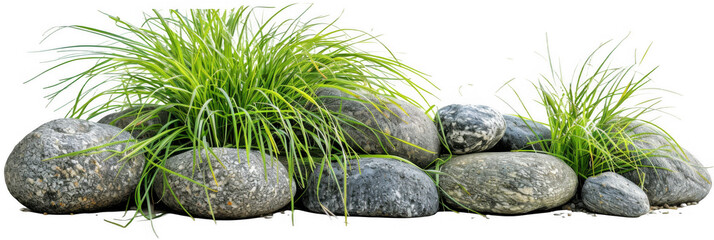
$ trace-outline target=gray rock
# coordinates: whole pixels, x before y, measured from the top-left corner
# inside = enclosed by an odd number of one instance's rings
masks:
[[[273,213],[287,205],[295,192],[295,185],[289,177],[288,172],[281,163],[267,156],[264,165],[260,152],[254,149],[249,152],[244,149],[226,148],[212,148],[213,155],[205,150],[200,150],[200,161],[197,155],[196,160],[200,164],[194,164],[194,151],[188,151],[167,159],[166,168],[203,184],[216,191],[208,191],[209,202],[204,188],[174,174],[164,173],[166,182],[156,181],[153,188],[154,192],[161,197],[161,201],[167,206],[175,211],[184,213],[181,204],[190,215],[195,217],[223,219],[235,219],[255,217]],[[167,182],[181,205],[174,198],[166,185]],[[209,168],[213,169],[213,176]]]
[[[438,117],[441,122],[441,126],[445,135],[445,140],[453,154],[464,154],[484,151],[493,147],[501,139],[505,132],[506,128],[506,124],[501,114],[497,111],[487,106],[477,105],[452,104],[438,110]]]
[[[346,208],[349,215],[358,216],[407,217],[416,217],[433,215],[438,211],[439,203],[437,188],[431,179],[420,169],[412,165],[392,159],[378,158],[363,158],[351,161],[346,172]],[[325,212],[320,204],[336,215],[344,215],[343,198],[344,182],[345,176],[343,170],[334,162],[331,168],[323,168],[319,188],[319,197],[317,194],[317,186],[319,175],[317,171],[311,175],[306,192],[302,198],[302,202],[308,210],[315,212]],[[333,176],[330,170],[335,171]]]
[[[368,154],[386,154],[398,156],[411,161],[418,166],[424,168],[437,158],[441,145],[436,127],[431,119],[420,109],[406,102],[399,100],[394,100],[399,106],[387,102],[388,109],[381,109],[381,113],[370,103],[356,100],[353,96],[346,94],[339,90],[328,88],[321,88],[317,93],[325,107],[330,110],[354,119],[374,129],[373,131],[363,126],[345,124],[341,124],[345,134],[352,138],[350,146],[355,149],[359,149]],[[379,104],[380,100],[369,94],[364,94],[360,97]],[[393,137],[406,141],[429,151],[425,151],[393,138]],[[385,138],[385,134],[393,136]]]
[[[469,209],[485,213],[510,214],[522,214],[537,210],[547,210],[564,204],[574,196],[577,190],[578,182],[577,176],[573,170],[558,158],[544,154],[521,152],[487,152],[456,156],[442,166],[441,170],[445,175],[440,176],[440,186],[453,200],[448,198],[443,198],[450,206],[463,209],[454,200]]]
[[[44,161],[46,159],[114,142],[119,142],[133,139],[130,135],[113,126],[76,119],[58,119],[46,123],[26,135],[15,147],[9,156],[4,169],[5,182],[10,193],[22,204],[33,211],[60,214],[100,211],[126,201],[133,192],[140,179],[144,164],[143,156],[122,160],[124,154],[113,155],[112,151],[122,151],[129,143],[114,144],[103,148],[104,152],[60,158]]]
[[[622,175],[638,185],[643,185],[650,202],[650,205],[659,206],[666,204],[671,205],[676,205],[682,203],[697,202],[703,199],[709,192],[712,186],[710,174],[694,156],[690,152],[685,149],[684,150],[688,159],[683,159],[681,154],[678,153],[666,139],[664,134],[649,126],[638,123],[632,123],[635,124],[628,129],[632,132],[628,134],[637,138],[634,144],[636,148],[645,149],[659,149],[654,156],[642,160],[643,165],[653,166],[664,169],[646,168],[640,168],[639,171],[630,171]],[[644,182],[640,182],[641,177],[644,177]]]
[[[524,120],[519,117],[507,115],[502,115],[506,123],[506,129],[503,136],[493,148],[489,149],[489,151],[499,151],[501,152],[526,149],[531,150],[543,150],[542,143],[531,145],[527,143],[540,140],[546,140],[551,138],[551,133],[549,128],[542,124],[529,120]]]
[[[587,178],[584,183],[581,192],[581,196],[584,203],[588,210],[598,213],[620,216],[631,217],[637,217],[648,213],[650,208],[649,201],[644,191],[632,182],[616,173],[610,172],[606,172],[596,176]]]
[[[99,120],[98,123],[109,124],[124,129],[137,119],[138,116],[142,116],[155,110],[159,106],[150,106],[129,108],[119,112],[109,114]],[[156,127],[160,127],[168,122],[168,112],[164,111],[159,111],[157,115],[153,116],[135,127],[127,130],[131,133],[131,135],[140,140],[146,139],[155,136],[158,130],[148,128],[152,126]]]

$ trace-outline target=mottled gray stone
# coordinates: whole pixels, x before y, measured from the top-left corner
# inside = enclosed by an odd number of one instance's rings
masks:
[[[456,156],[442,166],[440,170],[445,174],[440,177],[440,186],[444,192],[460,203],[472,210],[485,213],[512,214],[522,214],[537,210],[547,210],[564,204],[574,196],[577,190],[578,182],[577,176],[573,170],[559,159],[550,155],[524,152],[487,152]],[[444,198],[447,204],[456,208],[461,208],[452,200]]]
[[[441,145],[436,127],[431,119],[420,109],[406,102],[399,100],[393,100],[400,106],[387,102],[388,109],[378,111],[371,103],[357,100],[352,96],[336,89],[328,88],[323,88],[316,91],[326,109],[354,119],[376,130],[373,131],[363,126],[346,124],[341,124],[345,134],[352,139],[349,146],[369,154],[388,154],[402,157],[423,168],[427,166],[438,157]],[[382,102],[372,95],[363,93],[359,98],[368,100],[374,103]],[[403,140],[427,150],[425,151],[393,138]],[[385,134],[393,136],[385,138]]]
[[[643,149],[659,149],[654,156],[642,160],[642,165],[652,166],[665,169],[646,168],[642,168],[638,171],[630,171],[622,175],[638,185],[642,184],[651,204],[649,205],[660,206],[665,204],[672,205],[676,205],[682,203],[697,202],[703,199],[709,192],[712,186],[710,174],[694,156],[684,148],[684,151],[689,159],[683,159],[681,154],[678,153],[666,139],[664,134],[649,126],[637,122],[629,127],[630,135],[636,138],[634,146]],[[640,177],[644,177],[644,182],[640,182]]]
[[[426,173],[414,166],[394,159],[376,158],[360,158],[358,167],[358,160],[351,160],[346,175],[346,208],[349,215],[358,216],[407,217],[416,217],[433,215],[438,211],[439,203],[438,194],[436,186]],[[302,202],[308,210],[321,213],[325,212],[320,204],[333,213],[339,215],[344,214],[343,199],[344,182],[345,176],[343,170],[334,162],[331,169],[327,167],[322,169],[322,176],[319,186],[319,197],[317,194],[317,186],[320,170],[311,175],[306,192],[302,198]]]
[[[295,185],[284,166],[278,161],[266,156],[265,165],[259,151],[253,149],[249,152],[244,149],[226,148],[211,148],[212,154],[204,150],[200,150],[200,158],[196,155],[196,162],[201,162],[194,165],[194,151],[188,151],[167,159],[166,168],[203,184],[216,191],[207,191],[210,198],[210,208],[204,188],[178,176],[165,172],[166,182],[188,213],[195,217],[223,219],[235,219],[255,217],[273,213],[287,205],[295,192]],[[157,180],[153,189],[156,194],[161,196],[163,191],[162,201],[165,205],[177,212],[184,212],[178,202],[174,199],[165,183]],[[215,175],[211,174],[211,166]]]
[[[97,123],[109,124],[124,129],[137,119],[138,116],[142,116],[150,113],[159,107],[151,105],[150,106],[129,108],[119,112],[109,114],[100,119]],[[158,131],[151,129],[146,129],[152,126],[160,127],[168,122],[168,112],[164,111],[159,111],[156,115],[149,118],[145,121],[131,129],[127,129],[131,134],[134,137],[141,140],[155,136]]]
[[[616,173],[610,172],[606,172],[596,176],[590,177],[585,180],[581,192],[581,196],[584,203],[588,210],[598,213],[620,216],[631,217],[636,217],[641,216],[649,212],[650,207],[648,198],[644,191],[639,187],[629,180]]]
[[[478,105],[452,104],[439,109],[437,116],[441,122],[441,126],[445,135],[445,140],[453,154],[464,154],[484,151],[493,147],[503,136],[506,128],[506,124],[501,114],[497,111],[487,106]]]
[[[532,150],[543,150],[542,143],[531,145],[527,143],[540,140],[547,140],[551,138],[551,133],[549,128],[542,124],[529,120],[524,120],[519,117],[507,115],[502,115],[506,123],[506,129],[503,136],[493,148],[489,149],[489,151],[502,151],[500,152],[525,149]]]
[[[98,211],[126,201],[134,190],[139,181],[144,164],[143,156],[122,160],[124,154],[113,155],[112,151],[122,151],[129,143],[114,144],[104,148],[104,152],[67,157],[44,161],[42,160],[114,142],[133,140],[132,136],[116,127],[77,119],[58,119],[46,123],[26,135],[15,147],[9,156],[4,169],[5,182],[10,193],[22,204],[33,211],[60,214]]]

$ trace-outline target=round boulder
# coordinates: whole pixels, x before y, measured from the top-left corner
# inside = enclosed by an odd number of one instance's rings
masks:
[[[619,174],[611,172],[606,172],[596,176],[587,178],[583,185],[581,192],[582,199],[586,207],[591,211],[598,213],[620,216],[631,217],[636,217],[641,216],[649,212],[650,207],[648,198],[643,190],[633,183]]]
[[[437,115],[438,119],[437,126],[439,121],[444,133],[446,142],[449,148],[453,154],[463,154],[479,152],[487,150],[493,147],[504,135],[506,128],[506,124],[502,115],[497,111],[487,106],[476,105],[452,104],[439,109]]]
[[[98,211],[125,202],[133,192],[140,179],[144,164],[143,155],[121,160],[127,155],[113,153],[123,151],[129,143],[124,141],[134,140],[131,135],[114,126],[77,119],[58,119],[46,123],[26,135],[15,147],[9,156],[4,169],[5,182],[10,193],[22,204],[33,211],[56,214],[62,214]],[[97,150],[92,153],[46,160],[55,157],[111,143],[116,143]]]
[[[547,140],[551,138],[551,133],[549,128],[544,125],[531,120],[521,119],[520,117],[507,115],[502,115],[506,123],[506,129],[503,136],[493,148],[489,149],[489,151],[498,152],[527,149],[528,150],[543,150],[541,143],[530,145],[527,143],[542,140]]]
[[[412,165],[394,159],[378,158],[363,158],[351,160],[345,173],[336,163],[315,172],[310,177],[306,191],[302,199],[303,205],[310,211],[322,213],[326,209],[337,215],[344,214],[345,208],[343,204],[345,185],[346,180],[346,209],[349,215],[356,216],[405,217],[416,217],[433,215],[438,211],[439,200],[436,186],[429,176],[420,169]]]
[[[564,204],[574,196],[577,190],[578,182],[576,173],[558,158],[544,154],[521,152],[488,152],[456,156],[442,166],[441,171],[445,174],[440,177],[440,186],[448,197],[444,198],[448,205],[458,208],[467,208],[479,212],[503,214],[521,214],[537,210],[547,210]]]
[[[326,109],[340,115],[364,124],[367,127],[354,123],[342,123],[341,125],[351,147],[367,154],[388,154],[402,157],[412,162],[423,169],[438,157],[441,145],[436,127],[431,119],[426,115],[424,111],[409,103],[399,100],[391,100],[395,103],[383,99],[379,99],[369,94],[361,94],[358,100],[353,96],[336,89],[328,88],[321,88],[316,93]],[[374,104],[384,103],[388,108],[377,110]]]
[[[660,206],[667,204],[672,206],[690,202],[698,202],[707,196],[712,186],[712,179],[707,169],[688,150],[676,147],[666,138],[666,134],[648,125],[638,122],[634,122],[628,128],[628,133],[635,138],[634,143],[630,148],[649,149],[657,150],[650,157],[642,159],[641,165],[654,167],[641,167],[637,170],[624,173],[622,175],[637,185],[643,185],[651,205]]]
[[[288,172],[280,162],[267,155],[264,163],[260,151],[231,148],[210,148],[210,151],[188,151],[167,159],[165,167],[174,172],[190,178],[208,187],[213,190],[207,190],[203,187],[174,174],[165,172],[166,181],[162,181],[162,174],[154,184],[153,189],[165,205],[177,212],[187,212],[192,216],[196,217],[222,219],[235,219],[255,217],[270,214],[286,206],[295,192],[295,185],[289,177]]]

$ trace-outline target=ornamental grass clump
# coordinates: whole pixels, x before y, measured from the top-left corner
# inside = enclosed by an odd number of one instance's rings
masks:
[[[177,174],[164,167],[168,158],[179,153],[196,149],[205,149],[208,153],[212,147],[230,147],[260,150],[263,159],[247,159],[257,164],[267,164],[267,156],[286,158],[289,175],[301,185],[312,168],[334,164],[345,166],[349,159],[358,157],[358,152],[348,146],[340,124],[363,124],[323,108],[315,92],[321,88],[334,88],[356,97],[357,93],[377,96],[385,102],[365,102],[384,110],[391,99],[400,99],[423,108],[424,95],[432,94],[421,86],[435,87],[420,72],[402,63],[372,35],[359,30],[336,28],[333,22],[324,23],[322,17],[303,20],[307,8],[294,18],[279,20],[290,7],[281,8],[264,20],[255,13],[267,9],[243,7],[233,10],[191,10],[187,14],[174,10],[164,13],[155,10],[146,16],[143,23],[136,25],[114,16],[108,16],[118,29],[106,30],[76,25],[57,28],[75,30],[103,38],[107,42],[67,46],[49,50],[66,53],[55,66],[42,73],[79,62],[89,62],[92,67],[50,85],[53,91],[48,97],[51,101],[63,96],[70,86],[82,86],[66,105],[70,108],[66,117],[91,119],[106,113],[128,108],[139,109],[123,116],[135,118],[124,130],[150,132],[156,135],[132,143],[125,151],[130,153],[125,159],[140,154],[145,154],[147,163],[133,200],[138,207],[137,215],[152,216],[151,206],[155,201],[150,194],[153,183],[164,180],[166,174]],[[381,56],[358,50],[365,45],[380,47],[388,56]],[[394,89],[406,87],[414,90],[422,97],[417,101]],[[166,123],[145,126],[144,122],[160,114]],[[210,170],[223,167],[220,161],[208,162]],[[188,180],[212,190],[188,176],[180,176]],[[415,76],[424,82],[413,82],[410,76]],[[96,149],[88,150],[71,154],[83,154]]]
[[[613,66],[612,59],[614,51],[621,45],[622,41],[613,47],[601,61],[596,61],[595,57],[608,42],[602,44],[588,56],[581,66],[577,67],[570,81],[564,79],[561,70],[554,67],[548,47],[548,59],[550,66],[550,75],[541,75],[540,80],[531,84],[539,96],[539,103],[545,112],[552,139],[541,139],[528,144],[540,144],[543,149],[537,151],[548,153],[561,159],[566,163],[579,175],[581,182],[588,177],[609,171],[620,173],[635,171],[649,166],[643,164],[642,160],[655,154],[658,149],[645,149],[634,147],[641,135],[631,134],[628,130],[640,124],[647,124],[662,131],[678,153],[683,156],[681,148],[672,137],[654,123],[645,119],[648,114],[654,112],[663,112],[660,106],[661,97],[645,97],[644,92],[661,89],[644,88],[651,80],[650,75],[655,71],[656,67],[643,72],[637,71],[648,51],[640,57],[636,57],[635,63],[624,66]],[[526,116],[532,119],[530,113],[521,100],[522,105],[526,110]]]

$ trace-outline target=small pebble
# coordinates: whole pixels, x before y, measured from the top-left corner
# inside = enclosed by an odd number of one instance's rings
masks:
[[[685,207],[688,205],[686,203],[682,203],[681,205],[680,203],[680,207]]]
[[[663,214],[669,214],[669,212],[668,211],[664,211],[664,212],[661,213]]]

